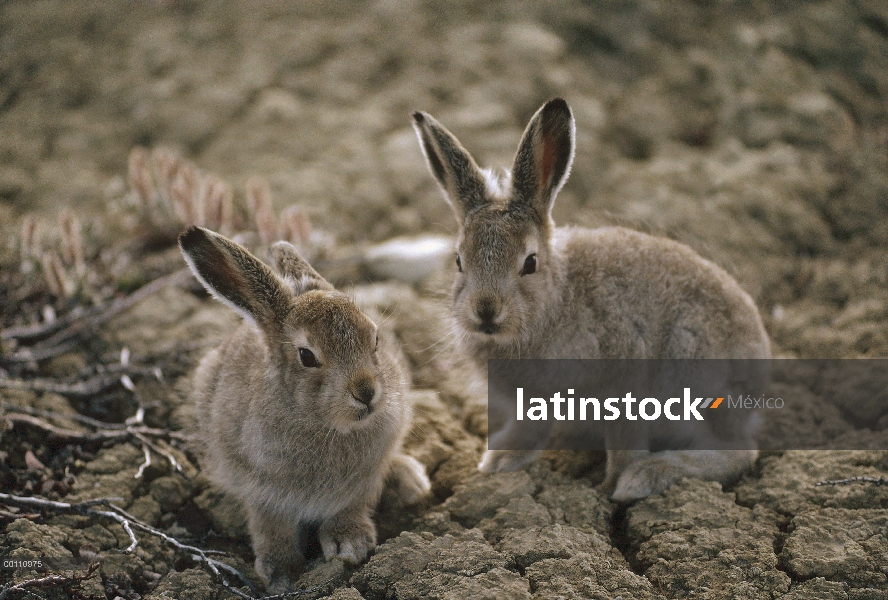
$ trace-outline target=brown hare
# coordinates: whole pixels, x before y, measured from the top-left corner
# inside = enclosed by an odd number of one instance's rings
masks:
[[[427,494],[431,486],[421,463],[399,452],[412,415],[404,400],[405,375],[393,349],[393,340],[344,294],[335,290],[286,241],[272,245],[272,254],[279,276],[241,246],[209,230],[191,226],[178,240],[189,268],[208,291],[243,317],[244,322],[225,342],[202,360],[196,373],[194,389],[206,471],[213,482],[238,498],[246,508],[258,573],[273,593],[289,590],[303,568],[307,525],[316,524],[323,554],[356,563],[364,559],[376,544],[376,531],[371,515],[387,479],[401,502],[409,505]]]
[[[451,307],[460,345],[481,372],[486,372],[488,358],[770,358],[770,343],[753,299],[722,269],[682,244],[620,227],[589,228],[555,227],[551,215],[554,199],[569,175],[574,155],[575,122],[566,101],[554,98],[536,112],[521,139],[511,172],[502,174],[480,169],[458,140],[428,113],[415,112],[412,119],[429,167],[457,217],[458,229]],[[630,451],[607,448],[608,459],[604,486],[616,500],[628,501],[661,492],[683,476],[726,481],[739,475],[757,459],[756,450],[694,450]],[[479,466],[484,473],[517,469],[533,461],[540,452],[487,450]],[[732,416],[735,435],[748,438],[750,420],[741,416]]]

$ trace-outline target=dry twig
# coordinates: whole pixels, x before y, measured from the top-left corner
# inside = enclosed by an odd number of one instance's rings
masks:
[[[24,348],[3,359],[8,362],[26,362],[45,359],[62,354],[73,348],[72,340],[88,333],[94,332],[97,328],[122,312],[130,308],[147,297],[168,286],[182,283],[188,280],[190,269],[185,268],[154,280],[130,294],[76,314],[45,324],[4,330],[0,335],[4,339],[16,339],[21,342],[27,339],[36,339],[52,333],[49,337],[37,343],[30,348]]]
[[[90,564],[87,572],[83,574],[63,575],[52,575],[40,578],[26,580],[14,585],[10,584],[3,585],[0,589],[0,600],[5,600],[9,597],[11,593],[21,593],[29,595],[35,595],[29,592],[29,588],[62,587],[69,596],[83,598],[82,595],[74,596],[72,595],[79,584],[93,576],[99,568],[100,564],[96,562]]]
[[[144,470],[152,464],[151,451],[167,459],[174,471],[186,478],[190,478],[172,451],[160,445],[159,441],[153,441],[149,438],[185,440],[186,436],[178,432],[147,427],[143,425],[144,409],[140,407],[136,415],[123,424],[105,423],[80,415],[71,415],[5,404],[0,404],[6,413],[6,420],[11,426],[19,423],[34,426],[46,432],[49,439],[71,442],[112,442],[136,440],[142,449],[145,457],[134,478],[142,477]],[[53,425],[40,417],[71,419],[96,429],[94,432],[81,432]]]
[[[815,483],[815,486],[824,486],[828,485],[833,486],[840,485],[844,485],[852,483],[870,483],[879,486],[884,486],[888,485],[888,479],[882,477],[878,478],[865,476],[857,476],[848,478],[836,480],[826,480]]]
[[[146,469],[150,462],[150,450],[166,458],[175,471],[188,478],[181,465],[173,454],[169,451],[163,448],[157,443],[153,442],[141,433],[134,432],[134,436],[140,443],[145,451],[146,459],[147,464],[143,465]],[[143,468],[140,468],[139,473],[137,473],[136,478],[140,478]]]
[[[116,385],[121,381],[119,377],[107,375],[100,375],[87,380],[74,383],[63,383],[49,379],[38,378],[27,380],[0,377],[0,388],[13,389],[27,389],[39,393],[48,392],[55,393],[75,398],[85,398],[99,393]]]
[[[21,423],[36,427],[49,434],[49,438],[69,442],[99,442],[125,440],[131,437],[142,436],[165,439],[188,440],[187,436],[177,431],[140,426],[105,423],[87,418],[61,413],[46,412],[2,403],[6,420],[12,425]],[[102,423],[103,427],[93,432],[82,432],[53,425],[42,419],[38,418],[33,414],[41,414],[49,417],[73,419],[89,425],[95,427],[94,423]]]
[[[257,588],[243,573],[231,566],[209,556],[214,553],[185,543],[141,521],[113,503],[118,498],[101,498],[75,503],[68,503],[33,497],[24,497],[10,494],[0,493],[0,502],[13,506],[36,509],[64,514],[73,514],[99,517],[117,522],[127,533],[130,544],[123,552],[127,554],[132,553],[138,547],[139,541],[135,529],[159,538],[180,552],[190,555],[192,559],[208,568],[224,588],[233,594],[245,600],[260,600],[256,596],[250,595],[232,585],[221,571],[235,576],[254,593]],[[320,585],[283,594],[261,597],[265,600],[275,600],[294,597],[323,591],[330,582],[328,581]],[[98,506],[104,506],[109,510],[99,510]]]

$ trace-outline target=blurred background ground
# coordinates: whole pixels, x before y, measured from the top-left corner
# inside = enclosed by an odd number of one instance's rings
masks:
[[[126,194],[127,155],[134,145],[169,147],[232,183],[239,202],[251,174],[267,178],[276,210],[296,203],[341,248],[423,233],[454,234],[455,223],[425,167],[408,118],[412,109],[428,110],[456,134],[482,165],[508,166],[528,117],[549,97],[565,97],[577,118],[577,154],[572,175],[555,206],[558,224],[624,223],[684,241],[731,271],[757,300],[779,356],[860,357],[888,355],[888,5],[878,0],[801,2],[647,1],[461,2],[381,0],[374,2],[41,2],[7,1],[0,6],[0,229],[6,242],[3,269],[16,269],[21,218],[28,212],[51,224],[62,206],[75,211],[94,247],[113,246],[126,235],[110,206]],[[888,496],[882,488],[812,488],[822,478],[883,473],[888,465],[882,452],[789,453],[767,457],[734,489],[693,482],[626,510],[598,496],[582,468],[552,460],[492,484],[472,473],[483,439],[466,406],[471,392],[456,385],[448,372],[459,360],[429,349],[442,334],[429,324],[441,310],[434,290],[386,284],[355,291],[400,316],[395,320],[415,366],[422,428],[412,447],[434,474],[436,502],[380,529],[393,537],[362,570],[338,570],[339,598],[504,596],[637,597],[886,598]],[[226,528],[202,482],[178,488],[162,470],[140,484],[97,460],[109,452],[124,470],[138,468],[141,452],[126,445],[104,450],[78,468],[75,493],[88,498],[85,482],[112,485],[151,522],[170,527],[203,514],[203,529],[237,539],[243,533]],[[175,288],[116,323],[101,348],[161,352],[182,337],[219,337],[232,327],[223,309]],[[142,595],[185,588],[219,594],[201,571],[154,552],[117,588]],[[156,424],[178,427],[192,358],[185,361],[175,391],[157,390]],[[0,326],[21,325],[14,289],[0,290]],[[15,401],[58,408],[69,400],[27,393]],[[15,429],[48,465],[57,451]],[[426,557],[401,573],[399,552]],[[67,549],[79,548],[75,524],[67,523]],[[35,536],[21,518],[5,525]],[[66,367],[40,364],[41,375]]]

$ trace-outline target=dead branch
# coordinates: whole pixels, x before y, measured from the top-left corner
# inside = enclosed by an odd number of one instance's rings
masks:
[[[840,485],[844,485],[852,483],[870,483],[877,486],[884,486],[888,485],[888,479],[881,477],[879,478],[863,476],[857,476],[848,478],[836,480],[826,480],[815,483],[815,486],[824,486],[828,485],[833,486]]]
[[[32,588],[63,587],[70,597],[74,588],[84,581],[92,577],[98,569],[101,563],[90,563],[87,572],[83,574],[75,574],[70,576],[60,575],[47,576],[42,578],[26,580],[14,585],[8,584],[0,587],[0,600],[4,600],[9,597],[9,593],[15,593],[19,592],[32,595],[28,590]]]
[[[51,392],[74,398],[86,398],[102,392],[113,387],[122,382],[122,377],[128,377],[132,375],[162,379],[162,371],[157,367],[138,367],[127,365],[110,365],[102,369],[101,373],[80,381],[72,383],[67,383],[45,378],[37,378],[26,380],[11,378],[0,376],[0,388],[13,389],[27,389],[38,393]]]
[[[103,428],[93,432],[87,432],[77,431],[53,425],[29,413],[35,410],[24,407],[11,406],[4,403],[3,407],[6,413],[5,418],[12,425],[20,423],[36,427],[48,433],[50,437],[61,441],[78,442],[98,442],[124,440],[139,435],[150,437],[165,439],[188,440],[187,436],[179,432],[142,426],[134,426],[114,424],[102,424],[110,428]],[[76,419],[73,415],[67,415],[63,413],[43,413],[55,418],[72,418],[83,421],[89,418]],[[90,420],[97,424],[102,422]]]
[[[139,467],[134,477],[138,479],[142,477],[144,470],[152,464],[152,460],[150,450],[146,442],[144,437],[142,438],[138,438],[142,443],[142,448],[144,455],[144,461]]]
[[[113,503],[117,498],[99,498],[77,503],[70,503],[47,500],[36,497],[23,497],[10,494],[0,493],[0,502],[12,506],[36,508],[64,514],[75,514],[85,516],[94,516],[112,520],[120,524],[127,534],[130,540],[130,544],[123,552],[127,554],[132,553],[138,546],[138,540],[133,527],[160,538],[179,550],[193,555],[197,561],[207,565],[216,576],[224,579],[219,571],[220,561],[209,558],[203,550],[180,542],[171,536],[137,519]],[[95,506],[104,506],[111,510],[98,510]],[[230,571],[234,568],[224,564],[224,570]],[[249,584],[248,579],[238,572],[243,581]],[[230,588],[226,580],[223,585]]]
[[[86,378],[89,379],[93,376],[102,375],[108,376],[116,374],[126,374],[149,378],[153,377],[159,381],[163,381],[163,372],[161,366],[136,366],[129,364],[125,364],[109,362],[106,358],[104,363],[99,362],[84,367],[81,372],[82,376],[87,373]],[[169,357],[163,358],[148,357],[138,362],[145,363],[158,362],[162,365],[175,359]],[[185,351],[190,350],[192,346],[199,348],[198,344],[188,343],[176,348],[175,351]],[[204,346],[208,345],[204,342]]]
[[[33,520],[39,517],[40,515],[36,513],[21,513],[3,510],[0,510],[0,519],[12,521],[22,518]]]
[[[80,415],[71,415],[0,403],[1,407],[8,413],[7,420],[10,424],[25,423],[39,428],[47,432],[51,438],[67,441],[95,442],[100,441],[116,441],[134,439],[139,442],[145,457],[134,478],[142,477],[144,470],[152,464],[151,452],[161,455],[167,460],[174,470],[184,477],[188,477],[175,455],[169,450],[152,441],[149,437],[177,439],[182,439],[186,436],[167,430],[160,430],[144,426],[144,407],[140,406],[136,414],[122,424],[106,423]],[[80,432],[51,424],[38,417],[59,418],[68,418],[97,430],[91,433]],[[135,393],[135,387],[128,375],[124,374],[119,380],[124,387]],[[34,389],[29,382],[21,382],[23,387]],[[125,351],[122,355],[122,362],[129,362]],[[0,380],[0,387],[14,380]],[[60,391],[59,385],[55,385],[52,389],[43,391]]]
[[[35,340],[50,334],[89,314],[91,311],[82,306],[77,306],[64,316],[51,321],[22,326],[9,327],[0,331],[0,339],[16,339],[22,342],[27,342]],[[96,310],[96,306],[91,310]]]
[[[96,433],[77,431],[53,425],[39,418],[25,414],[18,414],[8,411],[5,417],[8,423],[12,426],[19,424],[26,424],[40,429],[49,434],[49,438],[61,441],[72,442],[98,442],[110,440],[125,439],[130,435],[125,430],[105,431],[94,432]]]
[[[50,418],[59,418],[71,420],[96,428],[113,429],[125,429],[127,425],[120,423],[110,423],[97,420],[78,414],[71,414],[35,409],[31,407],[10,405],[5,403],[0,403],[0,408],[13,412],[17,412],[34,416]]]
[[[28,389],[39,393],[50,392],[76,398],[85,398],[102,392],[116,385],[121,380],[118,376],[100,375],[86,380],[74,383],[63,383],[49,379],[38,378],[29,380],[23,380],[0,377],[0,388],[13,389]]]
[[[45,359],[68,351],[70,340],[84,334],[94,331],[101,325],[149,296],[170,285],[177,285],[186,281],[190,271],[186,267],[169,275],[163,276],[143,286],[129,295],[121,297],[84,311],[73,311],[68,315],[51,322],[23,327],[8,328],[0,332],[0,339],[13,339],[24,342],[47,337],[30,348],[25,348],[3,359],[10,362],[25,362]]]
[[[135,477],[139,478],[143,470],[151,464],[150,450],[166,458],[175,471],[187,478],[180,464],[173,454],[147,438],[143,435],[138,433],[134,433],[134,437],[139,441],[143,448],[146,458],[146,462],[140,468]]]
[[[0,493],[0,502],[13,506],[28,508],[35,508],[58,513],[100,517],[114,521],[121,525],[127,533],[131,545],[122,552],[130,554],[138,547],[138,538],[134,531],[138,530],[159,538],[180,552],[190,555],[192,560],[207,567],[227,591],[245,600],[261,600],[255,596],[248,594],[233,586],[223,574],[224,571],[235,576],[254,593],[257,588],[243,573],[231,566],[210,557],[211,552],[181,542],[175,538],[141,521],[113,503],[120,499],[112,498],[101,498],[75,503],[46,500],[38,497],[24,497],[10,494]],[[322,591],[330,582],[328,581],[320,585],[283,594],[262,597],[262,600],[284,599]],[[96,506],[104,506],[109,510],[99,510]]]
[[[151,451],[164,457],[175,471],[187,479],[189,477],[174,454],[149,438],[165,438],[182,440],[187,438],[182,434],[174,431],[151,428],[143,425],[144,408],[140,407],[137,413],[123,424],[104,423],[81,415],[71,415],[22,407],[0,404],[7,413],[6,418],[10,424],[23,423],[39,428],[47,433],[49,438],[64,441],[93,442],[136,440],[142,449],[145,457],[134,478],[142,477],[144,470],[152,464]],[[67,418],[95,428],[96,432],[81,432],[56,426],[38,417]]]
[[[12,363],[28,363],[45,360],[57,356],[78,350],[80,346],[79,340],[73,339],[52,347],[35,350],[25,348],[10,356],[0,357],[0,361]]]

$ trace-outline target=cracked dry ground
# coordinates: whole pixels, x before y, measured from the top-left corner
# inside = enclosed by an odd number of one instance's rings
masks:
[[[9,2],[0,7],[0,225],[7,240],[2,268],[16,268],[13,233],[26,209],[47,217],[66,204],[82,214],[93,243],[113,245],[120,229],[104,200],[120,196],[127,153],[132,144],[170,145],[238,185],[254,172],[269,178],[278,208],[297,202],[346,249],[404,234],[453,233],[452,217],[428,175],[407,120],[410,109],[427,109],[453,130],[482,163],[507,165],[528,116],[548,97],[563,95],[577,114],[578,150],[573,175],[555,205],[558,223],[625,222],[682,240],[729,269],[756,298],[779,356],[855,357],[888,355],[888,118],[888,10],[883,2],[725,3],[562,2],[462,3],[412,2],[265,4],[247,9],[238,4]],[[408,511],[379,506],[380,545],[367,563],[355,568],[315,560],[299,584],[333,598],[888,598],[888,486],[815,487],[819,480],[884,475],[888,468],[885,450],[765,453],[752,471],[728,488],[692,479],[629,507],[616,506],[594,488],[603,475],[599,456],[552,454],[522,472],[484,477],[474,471],[484,444],[484,411],[446,334],[446,272],[414,288],[395,282],[355,285],[352,294],[389,314],[413,367],[416,421],[406,449],[424,463],[432,476],[434,499]],[[183,539],[233,552],[232,564],[255,580],[241,513],[199,474],[199,465],[181,455],[190,479],[175,475],[159,458],[137,479],[143,451],[128,443],[71,457],[73,481],[66,502],[112,495],[132,514]],[[167,382],[138,381],[149,424],[185,430],[197,417],[187,401],[190,371],[201,352],[236,326],[228,310],[186,289],[171,287],[118,317],[85,348],[40,364],[37,375],[63,377],[103,352],[129,346],[135,356],[180,356]],[[147,535],[133,556],[112,559],[83,588],[99,597],[228,598],[205,570]],[[3,517],[0,554],[65,555],[85,549],[106,553],[130,543],[120,527],[79,516],[18,519]],[[865,424],[874,448],[885,448],[886,408],[875,398],[845,412],[804,415],[852,433]],[[2,390],[2,401],[60,413],[98,409],[54,394]],[[18,427],[2,432],[2,443],[33,450],[49,466],[60,449],[45,446],[37,432]],[[137,273],[179,260],[169,247],[134,256],[129,270]],[[38,317],[3,306],[3,325]],[[9,453],[3,464],[20,470],[25,457]]]

